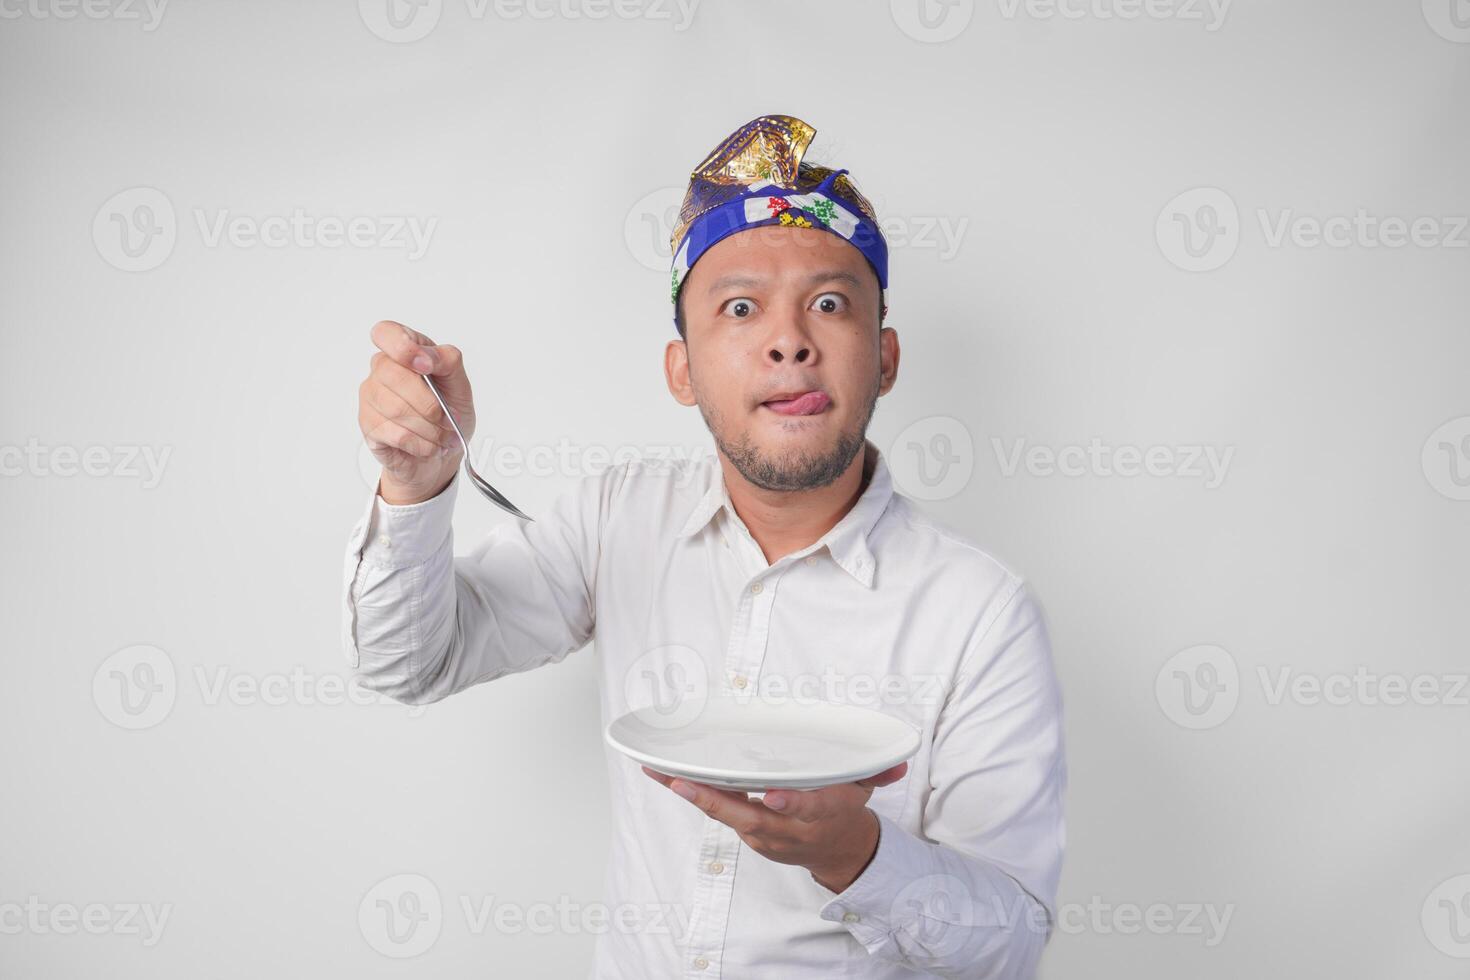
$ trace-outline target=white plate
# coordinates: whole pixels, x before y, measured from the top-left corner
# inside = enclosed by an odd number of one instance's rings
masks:
[[[655,706],[634,710],[609,724],[604,735],[610,745],[653,770],[723,788],[750,791],[769,789],[806,789],[853,781],[877,774],[911,757],[920,745],[919,731],[900,719],[869,708],[823,702],[764,701],[754,698],[712,696],[693,717],[683,709],[673,716]]]

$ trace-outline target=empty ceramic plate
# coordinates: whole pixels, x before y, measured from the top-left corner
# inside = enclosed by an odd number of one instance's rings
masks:
[[[654,771],[723,788],[750,791],[769,789],[807,789],[853,781],[877,774],[911,757],[920,745],[920,733],[905,721],[870,708],[822,702],[771,701],[720,696],[709,698],[697,712],[668,713],[656,705],[635,710],[613,721],[604,732],[608,744]]]

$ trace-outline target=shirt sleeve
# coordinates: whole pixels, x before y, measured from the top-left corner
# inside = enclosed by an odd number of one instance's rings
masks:
[[[1055,922],[1057,889],[1065,841],[1062,804],[1066,780],[1060,696],[1043,615],[1028,591],[1019,581],[969,653],[938,719],[929,770],[930,787],[917,835],[879,813],[880,839],[873,858],[857,880],[822,907],[821,918],[840,923],[874,956],[944,977],[1020,980],[1031,977]]]
[[[452,515],[461,478],[458,473],[438,496],[412,505],[388,505],[376,492],[350,534],[344,570],[342,648],[360,686],[408,704],[431,704],[472,685],[558,661],[588,643],[594,633],[595,583],[603,530],[612,500],[626,473],[626,466],[616,466],[580,479],[532,523],[508,517],[462,557],[453,555]]]

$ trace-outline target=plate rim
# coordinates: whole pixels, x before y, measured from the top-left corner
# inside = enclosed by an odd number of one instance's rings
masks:
[[[818,781],[818,785],[833,785],[868,777],[884,771],[912,757],[922,745],[922,733],[907,720],[866,706],[820,701],[818,705],[870,712],[900,725],[906,730],[905,749],[901,754],[890,753],[882,758],[886,760],[877,770],[866,766],[858,770],[843,770],[837,773],[814,772],[809,770],[787,773],[766,784],[771,788],[778,788],[777,782],[807,782]],[[634,748],[618,740],[613,733],[614,725],[643,709],[631,709],[604,725],[604,741],[624,755],[666,775],[698,781],[700,776],[730,781],[759,782],[770,779],[770,775],[752,771],[679,763],[680,773],[667,773],[658,764],[661,760],[649,753]],[[728,698],[729,703],[739,703],[739,698]]]

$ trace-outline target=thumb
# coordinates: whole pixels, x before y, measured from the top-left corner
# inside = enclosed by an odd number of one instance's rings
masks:
[[[461,352],[456,346],[447,345],[423,345],[414,358],[413,369],[422,374],[431,376],[442,397],[468,439],[474,428],[474,414],[473,395]],[[419,365],[427,363],[427,369],[421,369]]]
[[[411,361],[412,368],[419,373],[433,376],[436,382],[442,381],[441,390],[460,390],[460,382],[464,381],[467,395],[467,378],[465,372],[462,352],[455,346],[446,344],[442,345],[425,344],[420,346]]]

